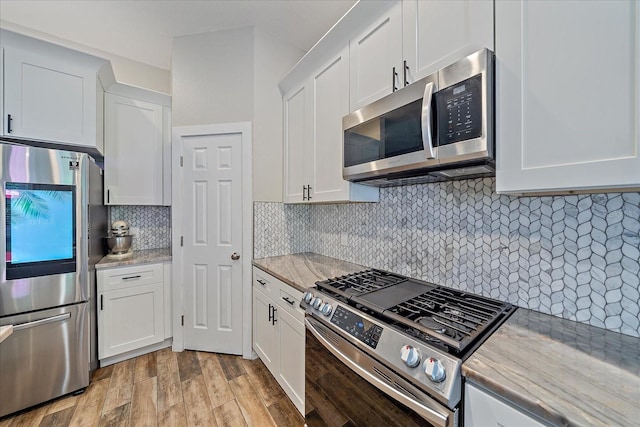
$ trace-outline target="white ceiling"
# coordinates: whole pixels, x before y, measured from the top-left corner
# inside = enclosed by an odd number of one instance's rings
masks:
[[[308,51],[357,0],[350,0],[186,0],[165,0],[157,1],[135,0],[66,0],[0,0],[0,20],[15,24],[163,69],[170,69],[172,41],[174,37],[254,25],[304,51]]]

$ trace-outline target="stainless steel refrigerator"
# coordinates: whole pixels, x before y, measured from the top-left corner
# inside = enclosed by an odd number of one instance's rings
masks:
[[[96,367],[95,286],[95,264],[102,256],[101,238],[107,227],[107,212],[102,200],[102,172],[87,154],[2,143],[0,147],[0,176],[4,197],[0,197],[0,215],[3,219],[0,229],[0,325],[13,325],[13,334],[0,344],[0,417],[65,394],[83,390],[89,383],[90,371]]]

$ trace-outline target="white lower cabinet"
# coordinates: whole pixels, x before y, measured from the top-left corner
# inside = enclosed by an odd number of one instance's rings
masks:
[[[304,395],[305,371],[304,362],[305,340],[304,312],[299,306],[302,293],[277,279],[254,267],[253,280],[253,347],[255,351],[299,411],[304,415]]]
[[[163,342],[166,337],[164,265],[160,263],[126,267],[119,267],[97,271],[98,317],[98,356],[103,366],[105,359],[142,349]]]
[[[528,427],[543,427],[546,425],[533,418],[529,415],[512,406],[490,393],[485,391],[471,383],[467,382],[465,386],[464,419],[464,425],[467,427],[511,426]]]
[[[278,348],[278,344],[276,340],[277,334],[277,328],[271,319],[271,314],[274,306],[273,301],[259,290],[254,287],[253,296],[253,345],[254,349],[268,369],[272,372],[277,368],[278,364],[277,356],[279,355]]]

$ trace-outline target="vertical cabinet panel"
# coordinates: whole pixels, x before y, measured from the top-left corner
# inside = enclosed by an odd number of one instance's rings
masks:
[[[390,93],[399,86],[402,73],[402,14],[401,1],[394,1],[394,6],[364,31],[350,40],[350,72],[351,76],[350,99],[351,111],[354,111]],[[399,77],[394,76],[393,72],[394,68]]]
[[[640,187],[640,98],[638,90],[640,82],[639,58],[640,52],[639,26],[640,6],[634,1],[570,3],[569,2],[496,2],[497,114],[497,191],[504,193],[553,192]],[[604,83],[596,83],[597,76],[604,76]]]
[[[105,96],[105,192],[105,199],[108,205],[165,205],[164,172],[165,159],[164,120],[167,118],[162,106],[134,99],[108,93]]]
[[[494,35],[493,0],[427,1],[413,0],[403,0],[403,53],[408,66],[407,75],[407,83],[412,83],[472,53],[485,47],[494,51]]]
[[[305,337],[305,325],[284,310],[280,310],[278,320],[280,344],[279,371],[279,382],[287,394],[301,413],[304,413],[305,387],[305,361],[304,357]],[[298,349],[304,349],[300,353]]]

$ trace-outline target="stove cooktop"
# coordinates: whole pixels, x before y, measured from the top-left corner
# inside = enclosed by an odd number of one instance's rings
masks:
[[[340,301],[368,314],[421,341],[435,346],[460,357],[471,349],[480,337],[488,333],[505,319],[514,308],[511,304],[387,272],[375,269],[371,269],[315,283],[317,289],[332,296]]]

